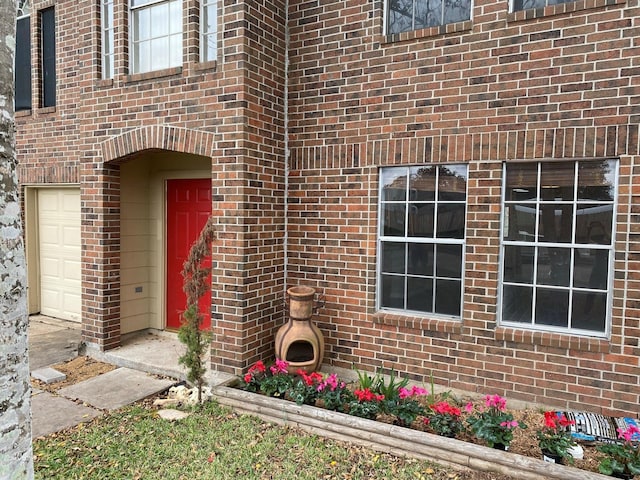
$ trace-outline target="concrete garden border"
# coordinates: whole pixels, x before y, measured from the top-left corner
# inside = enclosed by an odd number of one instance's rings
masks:
[[[427,433],[306,405],[298,405],[294,403],[241,390],[227,386],[218,386],[213,389],[213,393],[219,403],[230,407],[239,412],[255,415],[269,422],[297,427],[314,434],[333,439],[346,441],[380,451],[396,455],[431,460],[438,463],[460,468],[501,473],[528,480],[605,480],[611,477],[571,467],[544,462],[533,458]]]

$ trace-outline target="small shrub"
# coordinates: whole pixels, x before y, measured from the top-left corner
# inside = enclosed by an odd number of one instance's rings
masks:
[[[353,392],[355,399],[350,402],[348,412],[349,414],[363,418],[371,419],[375,419],[376,415],[381,411],[380,401],[384,400],[384,396],[373,392],[367,388],[366,389],[356,390]]]
[[[640,437],[640,428],[632,425],[625,429],[617,428],[618,438],[622,441],[618,443],[602,445],[598,447],[598,451],[606,455],[600,462],[599,467],[600,473],[607,475],[613,475],[618,474],[627,476],[631,476],[640,474],[640,441],[636,440]]]
[[[430,410],[425,419],[425,424],[427,424],[429,429],[438,435],[453,438],[464,429],[461,419],[461,409],[445,401],[441,401],[430,406]]]
[[[515,421],[512,414],[506,411],[506,400],[498,395],[486,395],[484,399],[484,404],[477,408],[471,403],[467,404],[466,409],[470,415],[466,420],[472,432],[477,438],[485,441],[489,447],[494,447],[498,445],[508,446],[513,439],[513,433],[515,428],[527,428],[525,424]]]
[[[354,400],[354,395],[347,387],[346,383],[339,380],[336,374],[331,374],[321,381],[317,388],[318,395],[317,398],[326,409],[344,412],[345,410],[345,406]]]
[[[576,442],[572,439],[569,427],[575,423],[575,421],[570,421],[562,414],[558,415],[556,412],[548,411],[544,413],[544,424],[542,429],[536,432],[539,446],[543,454],[548,453],[554,456],[573,461],[573,457],[567,453],[568,449],[576,445]]]

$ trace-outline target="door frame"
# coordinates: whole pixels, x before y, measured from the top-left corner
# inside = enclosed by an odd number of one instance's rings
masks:
[[[27,274],[27,307],[29,315],[39,313],[41,309],[41,300],[40,245],[39,219],[38,192],[45,189],[54,189],[58,190],[62,189],[77,190],[81,196],[81,184],[55,183],[49,184],[27,184],[23,185],[24,203],[24,235],[25,255]]]
[[[211,179],[211,171],[192,170],[194,171],[166,171],[158,172],[152,176],[152,195],[157,198],[159,195],[159,201],[152,204],[157,207],[158,211],[153,213],[155,218],[161,219],[156,236],[156,249],[160,254],[156,264],[158,273],[158,286],[156,310],[159,314],[157,317],[151,319],[151,328],[155,328],[159,330],[167,330],[167,314],[166,310],[167,302],[166,294],[167,284],[167,240],[166,236],[167,226],[167,180],[182,179]],[[154,187],[158,192],[153,191]]]

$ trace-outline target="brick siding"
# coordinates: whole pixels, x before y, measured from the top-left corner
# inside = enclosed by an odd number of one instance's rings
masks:
[[[471,21],[395,35],[383,35],[383,1],[362,0],[223,2],[218,61],[198,63],[198,1],[185,0],[183,67],[132,75],[128,72],[127,9],[125,1],[116,1],[115,78],[100,79],[100,20],[96,1],[34,1],[34,11],[55,4],[57,24],[58,92],[56,108],[37,109],[39,73],[34,71],[34,110],[17,115],[20,179],[24,185],[79,183],[81,187],[83,251],[83,331],[86,340],[108,349],[120,343],[119,165],[158,148],[211,158],[213,209],[219,235],[213,253],[214,368],[238,374],[255,361],[273,354],[273,333],[284,321],[283,294],[285,287],[299,283],[317,287],[327,298],[317,320],[326,338],[325,365],[394,369],[418,382],[433,380],[446,386],[568,407],[637,415],[640,402],[640,272],[638,99],[637,0],[584,0],[531,11],[508,13],[508,2],[475,1]],[[504,161],[556,158],[597,158],[620,157],[616,223],[612,326],[610,340],[515,329],[497,325],[502,169]],[[467,162],[469,170],[462,321],[377,312],[375,308],[378,174],[381,166]],[[32,30],[32,59],[38,65],[37,29]]]
[[[421,383],[432,375],[436,382],[450,387],[567,407],[638,414],[640,389],[638,311],[638,185],[632,173],[639,160],[636,53],[633,36],[638,2],[575,2],[527,12],[508,13],[507,2],[475,1],[471,22],[389,36],[383,35],[382,2],[292,2],[290,17],[291,64],[289,98],[291,166],[288,202],[288,279],[315,286],[326,294],[327,305],[318,320],[327,338],[326,363],[342,367],[395,369]],[[502,169],[503,161],[528,159],[620,157],[611,339],[601,339],[502,327],[497,325]],[[377,312],[375,307],[378,168],[388,165],[467,162],[469,169],[463,312],[461,321]]]

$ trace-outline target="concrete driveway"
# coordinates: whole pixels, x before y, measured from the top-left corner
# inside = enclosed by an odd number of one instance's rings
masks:
[[[40,315],[29,316],[29,326],[28,330],[29,340],[29,362],[31,371],[69,360],[76,357],[81,344],[81,327],[80,323],[57,319]]]

